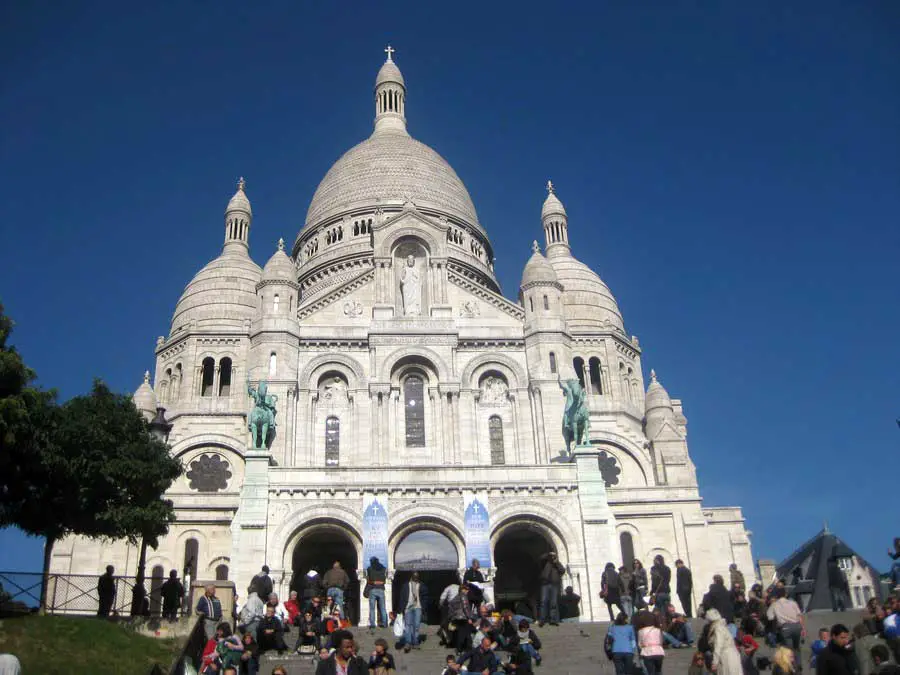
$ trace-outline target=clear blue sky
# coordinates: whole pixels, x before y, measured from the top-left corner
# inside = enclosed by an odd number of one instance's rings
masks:
[[[255,216],[250,244],[256,261],[265,262],[280,236],[293,242],[318,181],[340,154],[370,133],[373,114],[371,90],[388,41],[407,80],[409,130],[448,159],[465,181],[498,253],[497,270],[506,295],[513,297],[539,223],[545,180],[552,178],[568,210],[574,254],[598,271],[617,296],[629,332],[640,336],[646,375],[654,367],[672,396],[684,400],[691,449],[707,505],[743,505],[757,557],[781,558],[827,523],[881,569],[890,538],[900,534],[895,504],[900,410],[898,391],[900,208],[900,2],[626,2],[552,3],[48,2],[4,2],[0,8],[0,107],[3,216],[0,220],[0,297],[18,324],[13,339],[46,386],[57,386],[64,398],[86,391],[96,375],[123,391],[133,391],[152,362],[155,337],[166,332],[179,294],[192,275],[221,250],[224,207],[240,174],[246,176]],[[0,532],[0,569],[40,569],[40,544]]]

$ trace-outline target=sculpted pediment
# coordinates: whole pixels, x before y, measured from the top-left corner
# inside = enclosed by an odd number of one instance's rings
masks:
[[[403,210],[399,213],[385,218],[373,226],[374,249],[376,257],[390,257],[397,241],[406,237],[419,239],[424,243],[431,257],[446,257],[446,234],[449,227],[447,221],[426,216],[419,212],[411,202],[407,202]]]

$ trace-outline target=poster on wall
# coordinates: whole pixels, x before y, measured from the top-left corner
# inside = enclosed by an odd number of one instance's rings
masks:
[[[371,558],[376,557],[383,566],[388,567],[388,508],[387,495],[378,495],[366,494],[363,498],[362,534],[363,538],[363,559],[360,566],[365,569],[369,567]]]
[[[464,530],[466,550],[466,566],[468,567],[473,559],[479,559],[481,568],[486,570],[492,566],[490,542],[490,522],[487,496],[466,492],[464,496]]]

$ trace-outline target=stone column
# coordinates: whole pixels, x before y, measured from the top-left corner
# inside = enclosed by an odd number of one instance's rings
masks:
[[[538,457],[538,463],[549,464],[550,451],[544,423],[544,416],[542,394],[539,385],[533,384],[531,389],[536,417],[536,430],[539,449],[537,453]]]
[[[245,589],[261,564],[266,558],[266,539],[268,508],[268,495],[270,454],[265,450],[246,449],[245,454],[245,474],[238,509],[231,524],[232,536],[232,565],[234,572],[233,578],[238,589]]]
[[[513,457],[515,464],[523,464],[522,450],[519,433],[519,424],[518,409],[519,405],[517,400],[517,396],[509,390],[508,395],[511,411],[512,425]]]
[[[365,569],[357,569],[356,572],[359,583],[359,594],[357,599],[359,611],[359,628],[369,625],[369,614],[368,599],[363,596],[365,588]]]
[[[600,621],[604,619],[603,613],[605,608],[598,595],[602,584],[601,580],[606,562],[622,559],[615,531],[615,518],[608,503],[605,479],[601,475],[598,461],[601,448],[593,446],[574,446],[573,457],[577,470],[578,494],[581,513],[587,571],[586,587],[582,597],[584,614],[593,621]]]

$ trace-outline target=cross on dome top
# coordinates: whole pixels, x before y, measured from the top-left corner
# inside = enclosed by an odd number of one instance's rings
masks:
[[[547,183],[546,188],[549,194],[554,194],[554,188],[553,184],[551,180],[548,180]]]
[[[238,189],[242,191],[245,189],[246,182],[244,178],[241,176],[238,181],[237,186]]]
[[[384,50],[387,55],[386,63],[387,62],[392,62],[392,55],[396,50],[389,44]]]
[[[533,240],[532,249],[533,253],[539,253],[540,251],[540,247],[537,240]]]
[[[278,250],[283,252],[285,247],[284,243],[284,239],[283,238],[279,238],[278,243]]]

